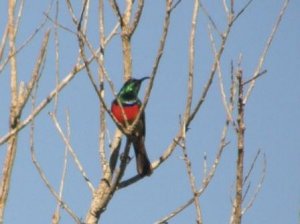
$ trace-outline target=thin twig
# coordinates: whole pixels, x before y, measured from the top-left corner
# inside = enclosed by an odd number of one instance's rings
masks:
[[[71,16],[73,23],[77,25],[78,23],[77,19],[74,12],[73,7],[70,1],[71,0],[66,0],[67,8]]]
[[[31,153],[32,161],[39,174],[41,178],[52,195],[53,195],[57,202],[59,202],[60,206],[65,209],[65,210],[74,220],[77,224],[81,224],[81,221],[79,217],[78,218],[74,211],[72,211],[70,207],[64,201],[60,199],[59,195],[54,189],[47,178],[41,167],[38,162],[36,158],[34,147],[31,147]]]
[[[66,145],[64,152],[64,157],[62,173],[61,181],[60,183],[58,195],[59,195],[59,199],[62,200],[63,193],[65,182],[65,178],[67,169],[68,159],[68,149]],[[57,202],[56,209],[52,217],[52,224],[59,224],[60,216],[60,207],[61,207],[59,202]],[[69,113],[67,110],[67,138],[69,142],[70,140],[70,130],[71,132],[70,126]]]
[[[141,15],[143,10],[144,4],[144,0],[138,0],[138,4],[136,12],[134,17],[133,20],[132,25],[131,23],[129,34],[130,32],[130,36],[132,36],[140,20]]]
[[[204,87],[197,103],[193,111],[192,112],[190,117],[187,123],[188,126],[191,121],[192,121],[204,102],[207,94],[209,90],[215,75],[218,65],[219,62],[223,54],[223,50],[224,52],[226,42],[231,30],[232,23],[229,22],[227,26],[226,30],[222,35],[222,41],[220,46],[214,59],[214,61],[212,65],[210,74],[205,86]]]
[[[171,10],[172,12],[182,1],[183,0],[178,0],[172,5]]]
[[[276,21],[268,38],[262,53],[261,54],[258,64],[253,74],[253,77],[257,77],[260,72],[261,74],[261,70],[265,60],[267,54],[273,41],[273,40],[281,22],[286,10],[289,3],[289,0],[284,0],[284,2],[278,16]],[[256,79],[253,79],[250,83],[250,85],[245,96],[244,101],[245,105],[255,85],[256,81]]]
[[[50,115],[55,126],[66,146],[69,152],[72,156],[77,167],[85,181],[91,192],[94,192],[94,187],[87,175],[82,165],[73,148],[70,143],[68,138],[64,133],[62,130],[60,125],[55,114],[53,113],[48,114]]]
[[[227,115],[231,123],[232,121],[233,123],[233,119],[227,102],[227,99],[224,86],[222,71],[221,66],[219,61],[217,61],[217,70],[218,74],[219,84],[221,95],[222,101]],[[210,26],[208,26],[208,31],[210,40],[214,55],[215,58],[217,54],[217,53],[215,41],[213,36],[211,30]]]
[[[194,2],[192,18],[191,25],[190,37],[189,42],[189,57],[188,76],[188,91],[187,95],[185,111],[184,116],[184,122],[185,124],[188,120],[190,116],[191,110],[193,92],[194,78],[194,74],[195,54],[195,39],[196,31],[197,19],[199,11],[199,0],[195,0]]]
[[[245,85],[252,82],[254,80],[260,77],[266,73],[267,73],[267,70],[263,70],[263,71],[259,73],[255,76],[248,80],[243,82],[243,85]]]
[[[266,156],[267,155],[263,154],[263,169],[262,171],[260,180],[252,197],[248,203],[242,211],[242,215],[244,215],[247,211],[248,210],[252,207],[255,200],[256,200],[257,196],[261,190],[266,174],[266,170],[267,164]]]
[[[65,87],[66,87],[69,82],[84,68],[84,64],[78,63],[73,68],[65,78],[51,91],[45,99],[41,101],[41,102],[24,120],[19,122],[17,127],[16,127],[0,138],[0,145],[1,145],[8,141],[11,136],[12,136],[21,130],[31,122],[48,104],[52,101],[56,94],[57,94]],[[94,59],[93,55],[90,59],[86,62],[91,63]]]
[[[45,34],[40,51],[40,52],[36,60],[36,63],[32,73],[32,76],[28,84],[25,88],[27,89],[21,93],[19,93],[19,105],[20,113],[21,113],[28,100],[32,90],[39,80],[40,74],[41,69],[46,57],[46,53],[48,44],[49,37],[50,35],[50,31],[47,31]]]
[[[116,1],[117,0],[110,0],[110,3],[113,10],[118,19],[121,26],[122,27],[124,23],[123,22],[123,18],[120,11],[119,7]]]
[[[261,152],[261,150],[259,149],[256,154],[251,164],[250,168],[245,176],[244,181],[243,179],[244,183],[246,183],[250,176],[253,170],[257,160]]]
[[[56,86],[57,86],[60,80],[59,67],[59,54],[59,38],[58,25],[59,7],[59,0],[56,0],[56,5],[55,20],[54,31],[55,49],[55,72]],[[54,113],[56,113],[58,106],[58,95],[59,97],[58,93],[55,97],[54,104]]]
[[[227,121],[225,126],[224,127],[222,134],[221,140],[220,147],[218,151],[215,159],[213,165],[212,165],[208,174],[203,180],[201,188],[197,191],[197,197],[201,196],[201,195],[208,186],[212,179],[215,173],[221,158],[223,151],[225,148],[229,143],[226,143],[225,140],[227,133],[229,122]],[[171,219],[184,210],[191,205],[194,201],[194,197],[193,197],[190,199],[181,206],[176,209],[172,212],[167,215],[163,218],[162,218],[158,221],[154,223],[156,224],[163,224],[167,223],[167,221]]]
[[[240,15],[242,15],[244,12],[249,6],[253,1],[254,0],[249,0],[245,5],[236,15],[233,20],[234,21],[238,19]]]
[[[188,155],[186,147],[186,139],[184,136],[181,141],[180,147],[182,148],[183,156],[186,167],[187,172],[191,188],[194,198],[193,196],[197,217],[197,224],[199,224],[203,222],[202,219],[202,214],[198,197],[196,185],[194,176],[192,170],[191,162]],[[183,129],[185,126],[186,125],[182,125]],[[183,132],[186,133],[185,129]]]
[[[197,196],[197,192],[195,180],[194,176],[192,172],[191,163],[189,158],[188,155],[186,147],[186,127],[187,129],[186,123],[188,120],[190,116],[192,102],[193,90],[194,70],[195,52],[194,54],[195,48],[195,35],[196,31],[197,19],[199,11],[199,0],[195,0],[194,2],[192,19],[191,23],[191,27],[189,45],[189,60],[188,83],[188,90],[184,115],[184,118],[182,126],[182,145],[181,147],[183,152],[184,160],[186,165],[187,173],[189,178],[191,189],[193,193],[194,197],[194,203],[196,211],[197,217],[197,222],[198,224],[202,224],[202,212],[201,214],[200,204]]]
[[[18,54],[21,50],[27,46],[41,30],[45,25],[47,21],[47,20],[46,16],[45,18],[36,28],[31,35],[29,35],[27,39],[18,47],[15,53],[16,54]],[[0,66],[0,73],[1,73],[9,61],[12,55],[9,55]],[[52,0],[48,8],[45,13],[47,15],[48,15],[52,7],[52,4],[53,0]],[[1,60],[1,56],[0,58]]]
[[[100,103],[100,123],[99,144],[99,150],[101,166],[103,175],[109,167],[106,153],[105,148],[106,127],[105,110],[103,106],[104,105]],[[104,4],[103,0],[99,0],[99,11],[99,44],[101,48],[100,54],[97,61],[100,61],[97,63],[104,65],[104,58],[105,42],[104,44],[105,38],[104,16]],[[104,78],[105,76],[101,69],[99,69],[98,72],[99,79],[100,83],[100,87],[99,91],[102,98],[104,99]]]
[[[16,36],[19,29],[20,22],[22,17],[24,6],[24,0],[21,0],[19,4],[19,8],[18,13],[16,17],[15,24],[15,32],[16,32],[15,34]]]
[[[200,6],[202,9],[202,10],[208,19],[210,23],[214,29],[219,35],[221,38],[222,36],[222,34],[216,24],[214,20],[206,8],[207,7],[204,7],[203,3],[200,2]]]
[[[80,218],[76,215],[74,211],[73,212],[66,203],[62,199],[62,198],[59,193],[57,193],[50,183],[40,165],[37,160],[35,152],[34,141],[34,132],[35,124],[34,119],[33,119],[30,124],[30,147],[31,157],[32,161],[42,180],[45,184],[47,188],[54,197],[61,208],[65,209],[65,210],[73,219],[77,224],[81,224]],[[35,86],[32,96],[32,110],[34,110],[35,106],[36,96],[37,90],[37,86]]]
[[[0,49],[0,61],[2,60],[6,44],[8,33],[8,25],[5,26],[7,27],[5,27],[3,35],[1,40]],[[1,69],[1,65],[0,68],[0,74],[2,70]]]

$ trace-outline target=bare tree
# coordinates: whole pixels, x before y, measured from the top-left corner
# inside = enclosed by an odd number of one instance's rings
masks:
[[[138,27],[142,22],[143,9],[147,6],[143,0],[109,1],[98,0],[98,42],[94,44],[88,28],[92,1],[84,0],[79,8],[77,3],[67,0],[63,3],[56,1],[51,1],[49,7],[44,13],[44,18],[33,33],[19,46],[15,43],[21,23],[24,5],[24,0],[8,2],[8,16],[0,46],[0,73],[7,69],[10,75],[10,101],[9,126],[6,134],[0,137],[0,144],[7,146],[2,171],[0,190],[0,222],[3,222],[16,154],[18,135],[25,127],[30,126],[30,150],[32,162],[45,185],[57,203],[52,218],[52,223],[59,223],[62,209],[77,223],[93,224],[98,223],[115,193],[140,181],[144,176],[138,174],[127,179],[123,178],[127,167],[131,144],[130,140],[151,96],[152,89],[155,84],[161,59],[164,55],[173,13],[180,9],[182,1],[166,0],[163,20],[160,39],[149,75],[150,79],[138,116],[132,123],[121,124],[113,115],[105,96],[109,94],[116,98],[115,80],[106,67],[106,49],[115,38],[121,42],[123,69],[121,77],[125,82],[133,77],[132,40]],[[239,56],[237,62],[223,61],[223,54],[233,28],[254,0],[246,1],[245,5],[237,10],[234,0],[221,2],[226,18],[226,25],[220,28],[201,0],[195,0],[190,24],[188,69],[186,73],[187,78],[185,98],[185,107],[182,109],[177,133],[163,152],[151,165],[154,172],[172,155],[176,148],[181,149],[192,197],[169,214],[165,215],[155,223],[166,223],[192,204],[195,208],[196,223],[203,224],[203,214],[199,199],[208,187],[216,172],[225,148],[229,145],[231,140],[228,136],[228,132],[231,128],[235,134],[232,138],[236,140],[236,176],[230,223],[235,224],[242,223],[242,217],[253,204],[261,188],[266,172],[266,158],[263,154],[263,167],[260,180],[247,205],[245,199],[250,187],[249,181],[254,167],[262,152],[258,150],[249,170],[245,172],[245,119],[247,102],[258,78],[267,72],[263,68],[265,59],[289,2],[285,0],[269,37],[265,45],[253,75],[249,77],[243,74],[242,55]],[[95,187],[92,182],[72,144],[71,137],[70,110],[66,114],[66,132],[58,118],[60,92],[65,88],[72,88],[71,81],[81,73],[86,74],[93,89],[98,98],[100,123],[98,139],[99,143],[98,154],[101,174]],[[194,173],[189,153],[194,149],[188,147],[188,132],[197,115],[202,108],[213,82],[217,78],[226,116],[212,165],[207,168],[207,157],[204,158],[204,177],[200,180],[201,185],[197,186],[198,176]],[[53,109],[49,114],[54,127],[65,146],[60,181],[58,188],[50,181],[37,157],[35,148],[36,118],[53,101]],[[72,205],[65,201],[63,195],[68,164],[70,159],[74,162],[92,196],[84,221],[72,208]],[[197,33],[199,13],[203,13],[208,21],[207,28],[213,57],[209,74],[200,74],[207,79],[198,96],[195,93],[196,75],[198,71],[195,67],[197,49],[195,45]],[[44,33],[29,81],[19,81],[18,54],[33,44],[38,45],[35,36]],[[71,35],[76,41],[78,53],[70,71],[61,75],[60,66],[60,35]],[[56,86],[41,100],[38,94],[40,81],[45,74],[46,60],[49,56],[49,43],[53,38]],[[105,12],[110,7],[115,17],[115,23],[108,33]],[[230,79],[230,88],[226,89],[223,79],[228,79],[221,67],[223,63],[231,64]],[[62,3],[69,16],[72,26],[66,26],[59,18]],[[112,119],[116,127],[115,134],[109,143],[107,120]],[[22,110],[31,106],[31,112],[25,116]],[[121,139],[126,137],[126,143],[122,149]],[[54,34],[51,40],[50,33]]]

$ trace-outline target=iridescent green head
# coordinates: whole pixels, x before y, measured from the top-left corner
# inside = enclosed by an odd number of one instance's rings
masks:
[[[121,103],[133,103],[138,100],[138,95],[142,81],[143,81],[150,78],[149,77],[145,77],[140,79],[135,79],[133,78],[126,81],[123,86],[119,92],[117,96]]]

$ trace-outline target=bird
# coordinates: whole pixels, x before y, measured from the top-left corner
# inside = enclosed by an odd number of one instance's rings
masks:
[[[149,77],[145,77],[138,79],[132,78],[126,81],[112,102],[111,106],[111,110],[112,114],[117,121],[126,127],[126,124],[132,124],[138,116],[142,103],[138,96],[141,85],[144,80],[149,79]],[[135,154],[137,171],[140,176],[150,176],[152,173],[152,169],[151,164],[149,160],[145,146],[145,137],[146,131],[145,118],[145,114],[143,110],[130,138],[132,142]]]

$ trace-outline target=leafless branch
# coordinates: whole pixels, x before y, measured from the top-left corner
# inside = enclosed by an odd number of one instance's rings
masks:
[[[221,66],[219,61],[217,61],[217,69],[219,81],[219,85],[222,99],[223,104],[228,118],[229,118],[230,122],[233,122],[233,119],[230,111],[231,111],[228,105],[227,100],[227,99],[224,86],[223,78]],[[210,40],[214,54],[214,57],[216,57],[217,53],[215,41],[213,36],[211,30],[210,26],[208,26],[208,31],[210,39]]]
[[[275,34],[276,34],[282,19],[285,12],[289,3],[289,0],[284,0],[283,4],[276,21],[266,43],[262,53],[259,59],[258,65],[257,66],[253,74],[253,77],[257,77],[261,71],[263,65],[267,54],[269,50],[275,36]],[[245,93],[244,103],[246,104],[247,101],[255,85],[256,79],[257,78],[254,78],[251,82],[246,94]]]
[[[236,174],[236,183],[235,196],[232,209],[231,222],[229,223],[236,224],[241,224],[242,214],[243,191],[243,185],[244,177],[243,179],[244,171],[244,152],[245,148],[244,137],[245,133],[244,112],[244,106],[243,100],[244,96],[243,87],[242,82],[243,84],[243,73],[241,69],[239,68],[236,74],[238,82],[238,103],[237,107],[238,112],[237,119],[237,151]]]
[[[197,217],[197,224],[203,223],[202,218],[202,214],[198,197],[198,195],[195,180],[195,178],[192,171],[191,162],[188,155],[185,141],[186,141],[185,136],[181,141],[180,147],[182,148],[183,154],[183,158],[186,165],[187,172],[191,188],[192,192],[194,196],[193,199],[196,211]],[[184,130],[183,132],[185,133],[186,131]],[[183,128],[185,127],[183,124]]]
[[[130,125],[129,129],[131,129],[136,126],[137,123],[148,102],[150,95],[154,82],[154,81],[160,61],[161,57],[162,57],[165,45],[169,27],[170,22],[170,18],[172,10],[172,0],[166,0],[166,8],[164,22],[162,35],[160,39],[160,43],[152,69],[151,73],[150,74],[150,80],[148,85],[146,91],[143,101],[143,103],[141,107],[138,115],[134,122]]]
[[[94,192],[94,187],[87,175],[79,159],[76,154],[67,137],[62,130],[60,125],[54,113],[50,113],[50,115],[55,126],[66,146],[69,152],[72,156],[77,167],[85,181],[91,192]]]
[[[128,137],[127,140],[126,144],[119,168],[114,172],[114,176],[107,170],[104,175],[97,189],[95,190],[93,199],[90,206],[89,211],[88,211],[85,219],[85,223],[93,224],[97,223],[99,219],[101,214],[106,210],[106,207],[110,201],[112,197],[116,191],[120,181],[124,173],[127,164],[127,160],[131,143],[130,139]]]
[[[245,176],[244,180],[242,181],[245,183],[247,182],[250,177],[251,174],[253,170],[257,160],[261,152],[261,150],[259,149],[256,154],[253,161],[252,162],[250,168]]]
[[[34,134],[35,124],[34,119],[33,119],[30,124],[30,147],[31,157],[32,161],[42,180],[45,184],[47,188],[56,200],[58,204],[58,206],[64,209],[73,219],[77,224],[81,224],[80,218],[75,214],[67,204],[67,203],[62,200],[62,196],[61,193],[57,193],[47,178],[45,174],[37,160],[35,152],[34,139]],[[36,101],[37,86],[34,87],[31,99],[32,106],[32,110],[34,110]],[[59,217],[55,215],[52,220],[53,221],[58,221]],[[62,176],[62,180],[64,179]]]
[[[15,13],[16,1],[9,1],[8,6],[8,36],[9,50],[9,54],[12,55],[10,61],[10,87],[11,99],[10,103],[9,126],[9,130],[13,130],[17,126],[19,122],[19,116],[20,116],[18,104],[18,87],[17,60],[15,55],[16,47],[16,33],[17,31],[15,21],[15,17],[14,13]],[[13,166],[15,159],[17,147],[17,134],[15,134],[8,140],[6,155],[4,160],[1,179],[0,186],[0,222],[3,223],[4,212],[8,196]]]
[[[75,32],[66,26],[62,24],[55,21],[55,19],[51,18],[49,15],[44,13],[44,14],[48,21],[52,22],[55,26],[57,26],[63,30],[65,30],[65,31],[70,33],[76,35],[76,32]]]
[[[65,182],[65,178],[67,169],[68,159],[68,149],[69,148],[65,147],[64,154],[64,160],[63,164],[62,175],[59,190],[58,195],[61,202],[62,198]],[[59,202],[57,202],[57,205],[54,213],[52,217],[52,224],[59,224],[60,216],[60,207],[61,207]],[[67,110],[67,138],[69,142],[70,140],[70,132],[71,130],[70,126],[69,113]]]
[[[254,0],[249,0],[245,5],[236,15],[233,20],[234,21],[238,19],[240,15],[242,15],[244,12],[249,6],[253,1]]]
[[[152,88],[157,71],[160,61],[161,57],[162,57],[165,45],[169,27],[170,22],[170,18],[172,10],[172,0],[167,0],[166,3],[166,10],[165,15],[162,35],[160,41],[160,45],[152,68],[152,72],[150,74],[150,81],[146,91],[142,106],[141,107],[140,112],[138,116],[135,121],[131,124],[131,127],[134,127],[136,124],[149,99]],[[172,153],[176,146],[177,139],[179,139],[181,135],[181,128],[178,133],[174,139],[168,147],[160,158],[152,163],[151,166],[153,170],[159,167],[161,163],[163,163]],[[119,189],[126,187],[136,182],[142,178],[138,175],[132,177],[127,180],[123,181],[119,184]]]
[[[222,55],[225,48],[225,45],[227,41],[227,39],[231,30],[232,23],[228,23],[228,25],[225,32],[222,35],[222,40],[220,46],[214,59],[214,61],[212,65],[210,74],[205,86],[204,87],[197,103],[195,107],[190,116],[189,120],[187,122],[187,126],[192,121],[202,105],[205,100],[207,94],[209,90],[215,75],[216,71],[218,67],[218,64],[220,60]]]
[[[31,155],[33,163],[39,174],[41,178],[50,192],[56,200],[60,205],[60,207],[64,208],[64,209],[73,219],[77,224],[81,224],[80,218],[78,217],[77,216],[74,211],[72,211],[70,207],[62,200],[61,199],[59,195],[54,189],[47,178],[41,167],[36,158],[35,151],[33,144],[32,144],[30,148],[31,148]]]
[[[25,88],[25,91],[23,91],[19,92],[18,100],[19,102],[19,112],[21,113],[24,107],[27,102],[32,91],[32,90],[37,83],[40,76],[40,73],[42,65],[45,60],[48,43],[50,32],[51,31],[47,31],[44,37],[40,51],[40,52],[36,60],[36,62],[35,66],[33,70],[31,79],[28,84]]]
[[[22,121],[20,121],[16,127],[0,138],[0,145],[1,145],[8,141],[10,137],[11,137],[15,134],[21,130],[27,125],[43,110],[64,87],[66,87],[69,82],[85,67],[84,63],[77,63],[72,69],[66,77],[62,80],[60,82],[49,94],[44,100],[42,100],[40,104]],[[86,62],[90,63],[95,59],[92,55]]]
[[[0,61],[2,60],[6,44],[8,33],[8,25],[5,26],[7,27],[5,27],[3,35],[1,40],[0,49]],[[0,66],[0,74],[2,70],[1,69],[2,66]]]
[[[140,16],[141,17],[144,5],[144,0],[138,0],[138,5],[137,10],[133,19],[133,21],[130,28],[130,35],[134,35],[133,34],[140,20]]]
[[[29,35],[27,39],[17,48],[15,54],[17,54],[31,42],[34,38],[42,29],[45,25],[47,21],[47,17],[45,17],[45,18],[36,28],[32,33],[33,34]],[[1,73],[9,61],[10,59],[13,55],[9,55],[0,66],[0,73]],[[48,15],[52,7],[52,3],[51,3],[45,13],[47,15]],[[1,60],[1,53],[0,55],[0,62]],[[1,46],[0,48],[0,54],[1,52]],[[5,43],[4,41],[3,43]],[[2,40],[3,42],[3,39]]]
[[[81,14],[79,21],[77,25],[78,25],[78,31],[79,29],[82,33],[86,33],[88,17],[89,13],[89,9],[90,1],[88,0],[84,0],[83,8]]]
[[[219,35],[221,38],[222,36],[222,34],[216,24],[214,20],[206,8],[200,0],[200,6],[202,10],[208,19],[211,25],[214,29]]]
[[[208,175],[203,179],[201,188],[197,191],[197,197],[201,196],[201,195],[205,190],[207,188],[213,177],[219,164],[222,154],[225,148],[229,143],[224,141],[226,141],[227,132],[229,123],[228,119],[223,129],[220,144],[219,149],[216,155],[214,162],[209,171]],[[174,211],[167,215],[163,218],[156,222],[154,223],[157,224],[163,224],[167,223],[167,221],[171,219],[184,210],[191,205],[194,201],[194,197],[190,199],[181,206],[174,210]]]
[[[178,0],[172,5],[171,10],[172,12],[182,1],[183,0]]]
[[[208,186],[214,176],[215,173],[221,159],[222,154],[225,148],[229,143],[230,142],[226,142],[226,140],[228,129],[230,122],[228,115],[221,135],[219,149],[216,155],[214,162],[209,171],[207,175],[207,172],[205,172],[204,179],[203,179],[201,188],[197,191],[197,197],[201,196],[201,195],[205,190]],[[181,206],[166,216],[155,223],[156,224],[162,224],[167,223],[167,221],[174,217],[188,207],[194,202],[194,196]],[[232,114],[233,109],[233,105],[230,105],[231,112]],[[230,103],[234,103],[231,100]]]
[[[110,0],[110,3],[113,10],[115,14],[118,19],[121,26],[123,26],[123,18],[120,11],[119,7],[116,1],[117,0]]]
[[[243,85],[245,85],[252,82],[254,80],[260,77],[266,73],[267,73],[267,70],[263,70],[263,71],[259,73],[254,77],[253,77],[250,79],[246,81],[244,81]]]
[[[263,169],[261,175],[260,180],[252,197],[246,206],[242,211],[242,215],[244,215],[247,211],[248,210],[252,207],[255,200],[256,200],[257,196],[259,193],[261,189],[266,175],[266,171],[267,163],[265,154],[263,154]]]
[[[77,19],[74,12],[73,7],[70,1],[71,0],[66,0],[67,10],[68,8],[69,13],[71,16],[73,23],[77,25],[78,23]]]
[[[191,28],[189,44],[189,60],[188,83],[188,90],[185,109],[183,122],[182,127],[182,137],[181,142],[182,142],[181,146],[184,158],[192,192],[194,196],[194,203],[196,211],[197,217],[197,222],[198,224],[202,224],[202,215],[198,198],[197,193],[196,185],[194,176],[192,172],[191,163],[189,158],[188,155],[186,147],[186,127],[187,129],[186,123],[188,120],[190,116],[191,107],[192,103],[193,90],[194,70],[195,52],[194,54],[195,48],[195,36],[196,30],[197,20],[199,9],[199,0],[195,0],[194,3],[192,19],[191,24]]]
[[[24,0],[21,0],[19,4],[19,7],[17,15],[15,21],[15,33],[16,31],[15,35],[17,35],[17,30],[18,32],[19,27],[23,12],[24,6]]]
[[[195,54],[195,38],[196,30],[197,20],[199,9],[199,0],[195,0],[194,3],[192,19],[191,23],[191,27],[189,43],[189,55],[188,84],[188,90],[184,118],[184,122],[185,124],[188,120],[191,112],[192,99],[193,93],[194,72]]]
[[[105,149],[105,145],[106,127],[105,112],[106,112],[103,106],[104,105],[100,103],[100,123],[99,144],[99,149],[100,159],[103,175],[109,167],[109,165]],[[103,0],[100,0],[99,3],[98,7],[99,15],[99,44],[101,48],[100,54],[98,58],[98,63],[104,66],[104,61],[105,41],[105,37],[104,16],[104,4]],[[105,75],[102,71],[102,69],[98,70],[99,77],[100,87],[99,91],[102,98],[104,99],[104,81]]]
[[[55,49],[55,70],[56,76],[55,74],[56,80],[56,86],[57,86],[60,80],[59,65],[60,67],[59,48],[59,38],[58,25],[59,7],[59,0],[56,0],[56,4],[55,19],[54,33]],[[57,111],[58,105],[58,95],[59,97],[58,93],[55,97],[54,104],[54,113],[58,112]]]

